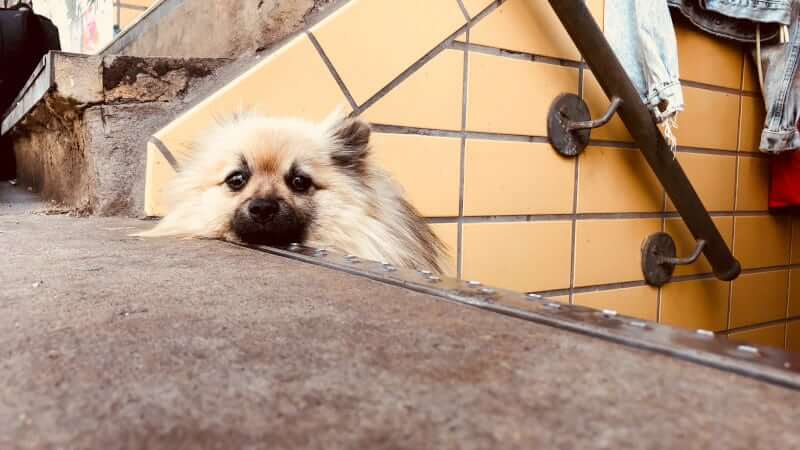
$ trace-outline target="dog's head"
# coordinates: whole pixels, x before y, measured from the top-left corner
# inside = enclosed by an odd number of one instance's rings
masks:
[[[370,130],[367,124],[357,119],[347,119],[337,115],[320,124],[288,119],[275,119],[252,115],[245,115],[231,120],[214,129],[199,144],[196,152],[176,179],[171,195],[172,210],[163,221],[165,233],[212,237],[224,237],[255,244],[280,245],[303,241],[316,215],[325,191],[356,180],[366,169]]]

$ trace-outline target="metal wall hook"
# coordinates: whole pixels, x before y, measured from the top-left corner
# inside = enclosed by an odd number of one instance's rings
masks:
[[[695,249],[689,256],[682,258],[676,257],[676,249],[674,241],[669,234],[662,232],[650,235],[644,242],[641,249],[642,257],[642,269],[645,280],[649,285],[659,287],[669,282],[676,266],[681,265],[688,265],[696,262],[706,245],[706,241],[701,239],[697,241]]]
[[[550,108],[548,118],[548,137],[551,144],[560,155],[572,157],[578,155],[587,147],[590,137],[591,129],[597,128],[606,125],[611,119],[623,102],[619,97],[614,97],[608,109],[603,116],[595,120],[591,119],[589,109],[584,100],[574,94],[562,94],[555,99]]]

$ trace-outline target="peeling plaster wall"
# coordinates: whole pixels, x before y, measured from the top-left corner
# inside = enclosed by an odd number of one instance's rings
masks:
[[[149,136],[180,112],[191,99],[189,94],[228,60],[213,60],[118,57],[84,57],[65,55],[56,59],[56,85],[60,86],[31,111],[12,131],[17,164],[17,178],[22,185],[79,213],[105,215],[142,215],[144,197],[145,149]]]

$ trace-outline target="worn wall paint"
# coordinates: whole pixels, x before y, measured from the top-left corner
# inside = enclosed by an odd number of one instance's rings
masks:
[[[37,0],[34,5],[35,12],[51,19],[59,29],[62,47],[63,51],[93,54],[98,52],[114,38],[114,26],[116,22],[116,12],[113,0]]]

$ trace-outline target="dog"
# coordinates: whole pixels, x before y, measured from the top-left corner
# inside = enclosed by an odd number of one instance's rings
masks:
[[[408,268],[425,269],[441,274],[446,257],[444,245],[404,197],[401,189],[370,157],[371,126],[358,118],[350,118],[337,111],[319,124],[292,118],[274,118],[251,113],[240,114],[216,125],[193,146],[194,152],[167,188],[168,212],[154,228],[138,235],[148,237],[166,236],[219,239],[253,245],[282,246],[298,243],[312,247],[334,249],[356,256]]]

